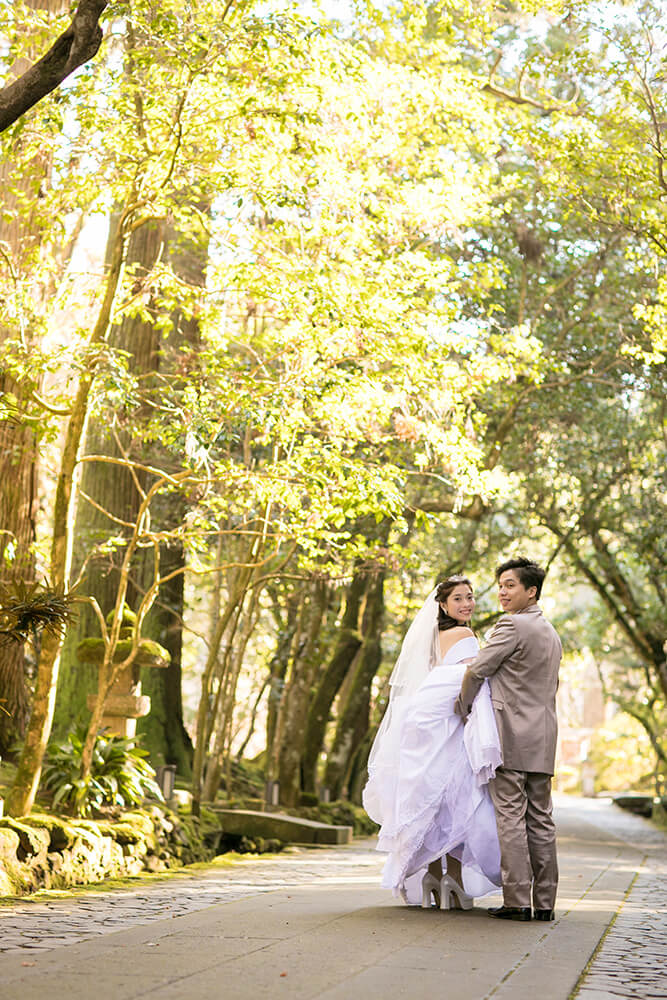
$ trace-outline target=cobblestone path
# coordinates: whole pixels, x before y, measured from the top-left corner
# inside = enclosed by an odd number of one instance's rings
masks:
[[[602,802],[594,814],[597,822],[605,822],[605,828],[614,835],[646,850],[645,860],[618,914],[580,982],[576,1000],[660,1000],[667,997],[667,836],[642,819],[622,812]]]

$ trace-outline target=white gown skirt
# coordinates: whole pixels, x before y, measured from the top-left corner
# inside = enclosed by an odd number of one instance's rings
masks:
[[[399,750],[371,769],[363,799],[368,812],[382,817],[377,849],[388,853],[382,883],[384,887],[407,892],[408,902],[418,902],[421,897],[421,880],[429,863],[448,854],[461,860],[464,890],[475,898],[498,890],[500,883],[500,854],[494,810],[486,784],[501,761],[497,731],[487,681],[481,688],[466,726],[453,710],[466,667],[465,663],[434,666],[418,690],[402,706],[400,697],[394,703],[392,725],[400,734]]]

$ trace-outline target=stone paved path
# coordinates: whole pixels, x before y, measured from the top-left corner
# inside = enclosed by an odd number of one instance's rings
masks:
[[[35,900],[18,900],[0,909],[0,952],[44,951],[80,942],[124,928],[177,917],[212,906],[275,890],[317,884],[322,886],[379,880],[382,863],[372,841],[362,841],[344,849],[293,849],[272,859],[254,858],[228,866],[213,868],[196,875],[180,874],[136,888],[87,890],[65,900],[60,893],[50,900],[44,892]]]
[[[519,925],[489,920],[484,913],[485,900],[469,914],[454,915],[408,911],[377,889],[382,861],[369,840],[343,848],[304,850],[270,859],[256,859],[121,890],[98,889],[68,896],[16,901],[0,908],[0,992],[2,1000],[40,1000],[47,991],[54,1000],[114,1000],[121,997],[217,997],[224,980],[227,999],[273,997],[281,970],[274,971],[273,961],[289,972],[289,996],[318,997],[328,1000],[415,998],[438,995],[448,983],[451,1000],[520,998],[599,1000],[667,998],[667,837],[645,821],[620,811],[606,801],[557,798],[562,877],[556,923]],[[587,961],[612,918],[616,917],[591,961]],[[213,954],[203,942],[217,942]]]
[[[642,849],[645,853],[643,863],[631,888],[579,985],[577,1000],[635,1000],[660,1000],[667,997],[667,836],[647,822],[602,803],[596,803],[589,811],[595,821],[603,823],[616,836]]]

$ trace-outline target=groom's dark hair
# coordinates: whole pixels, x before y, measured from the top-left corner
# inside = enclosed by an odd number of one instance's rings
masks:
[[[536,589],[536,600],[539,600],[546,571],[534,562],[524,557],[516,557],[507,560],[498,566],[496,570],[496,580],[499,580],[501,574],[508,570],[514,570],[524,588],[528,589],[534,586]]]

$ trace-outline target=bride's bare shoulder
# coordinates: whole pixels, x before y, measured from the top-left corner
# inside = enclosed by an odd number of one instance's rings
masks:
[[[474,632],[469,628],[465,626],[454,626],[456,627],[439,632],[439,641],[441,653],[444,656],[455,643],[467,637],[474,637]]]

